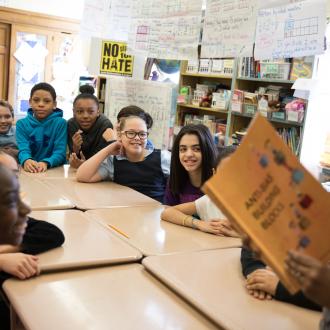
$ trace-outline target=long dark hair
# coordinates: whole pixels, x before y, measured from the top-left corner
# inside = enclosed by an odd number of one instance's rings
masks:
[[[172,149],[171,164],[169,182],[169,187],[172,193],[179,194],[183,189],[186,183],[189,179],[189,175],[181,163],[179,157],[179,150],[180,142],[182,137],[187,134],[192,135],[196,135],[198,138],[201,152],[202,156],[201,171],[201,182],[202,184],[213,175],[213,170],[216,166],[217,150],[216,146],[209,130],[207,127],[201,124],[197,125],[188,125],[183,127],[175,139]]]

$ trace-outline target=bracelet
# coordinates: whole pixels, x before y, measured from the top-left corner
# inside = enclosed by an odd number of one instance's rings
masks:
[[[182,221],[182,225],[185,226],[186,226],[185,221],[191,217],[188,215],[184,217]]]

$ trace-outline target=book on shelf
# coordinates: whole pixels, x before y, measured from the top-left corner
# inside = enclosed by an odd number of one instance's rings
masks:
[[[244,91],[236,89],[233,92],[232,96],[231,105],[231,110],[233,111],[242,113],[243,109],[244,95]]]
[[[263,259],[277,274],[290,293],[294,293],[300,289],[300,283],[285,270],[284,261],[289,250],[300,250],[326,264],[330,259],[330,242],[329,238],[330,226],[330,195],[321,185],[303,166],[283,141],[269,122],[258,114],[253,120],[241,144],[237,150],[227,161],[220,165],[215,175],[204,184],[203,190],[231,221],[236,229],[250,238],[252,246],[260,251]]]
[[[228,110],[228,107],[231,95],[231,90],[221,89],[217,91],[212,93],[212,99],[211,108],[224,110]]]
[[[198,73],[205,74],[209,73],[210,72],[211,64],[212,63],[211,59],[200,59],[199,62],[199,66]]]
[[[197,60],[189,60],[187,64],[186,72],[189,73],[197,73],[199,68],[199,61]]]
[[[292,65],[292,67],[290,75],[290,80],[296,80],[299,78],[310,78],[312,77],[313,67],[313,62],[314,58],[313,56],[309,56],[307,57],[297,58],[293,58]]]

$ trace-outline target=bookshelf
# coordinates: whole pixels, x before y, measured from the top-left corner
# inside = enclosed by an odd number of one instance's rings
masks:
[[[103,76],[97,76],[96,87],[96,91],[97,97],[99,101],[99,108],[101,113],[104,113],[105,101],[105,96],[106,80],[107,78]]]
[[[208,126],[211,130],[215,130],[215,127],[211,128],[209,125],[210,120],[222,126],[227,123],[228,113],[228,108],[212,107],[207,107],[196,104],[195,105],[191,99],[187,102],[177,103],[176,122],[177,126],[182,126],[188,122],[185,122],[186,115],[195,115],[200,117],[202,123]],[[224,69],[222,70],[229,72],[225,74],[217,72],[187,72],[188,61],[182,61],[181,66],[180,74],[179,89],[184,86],[190,86],[194,89],[197,84],[202,85],[207,85],[215,87],[221,85],[221,87],[230,91],[232,90],[233,76],[230,68]]]
[[[291,88],[295,80],[291,79],[287,69],[292,69],[292,62],[284,62],[283,65],[287,72],[282,76],[289,79],[279,79],[280,77],[273,78],[265,77],[261,78],[246,76],[242,76],[242,59],[235,59],[233,66],[232,75],[215,74],[207,72],[187,72],[188,61],[183,61],[181,65],[181,72],[179,86],[179,93],[182,86],[190,86],[195,89],[196,84],[214,85],[221,84],[227,87],[231,93],[230,101],[227,109],[215,109],[208,107],[191,104],[191,97],[187,102],[177,103],[176,125],[181,126],[185,123],[185,116],[190,115],[190,117],[195,115],[208,118],[212,116],[215,120],[226,124],[225,141],[227,145],[233,142],[232,137],[235,132],[244,130],[249,124],[254,115],[246,112],[244,103],[240,112],[233,111],[232,106],[232,99],[234,91],[238,90],[249,93],[253,95],[256,91],[269,88],[271,86],[282,93],[288,93],[288,98],[294,92]],[[289,144],[295,151],[298,155],[300,151],[301,139],[303,135],[304,122],[293,121],[286,118],[276,118],[271,112],[267,113],[267,118],[279,132],[286,141],[290,140]],[[306,117],[307,105],[306,103],[305,114],[304,118]],[[286,114],[282,112],[282,116],[286,117]],[[291,143],[294,138],[298,140]],[[254,110],[257,111],[257,105]]]

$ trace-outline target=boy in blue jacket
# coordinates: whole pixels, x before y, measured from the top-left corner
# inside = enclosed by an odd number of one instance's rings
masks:
[[[49,84],[44,82],[35,85],[31,90],[29,103],[31,108],[29,108],[27,117],[18,121],[16,127],[16,137],[19,151],[18,158],[25,171],[35,173],[44,172],[49,168],[59,166],[65,163],[66,159],[67,127],[66,121],[63,118],[63,110],[56,108],[56,93],[54,88]]]

